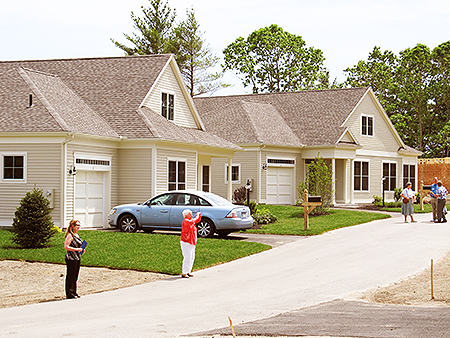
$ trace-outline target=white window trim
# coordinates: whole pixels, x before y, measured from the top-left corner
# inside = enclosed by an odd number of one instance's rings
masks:
[[[361,136],[368,137],[374,137],[375,135],[375,120],[374,115],[365,114],[361,114],[360,121],[360,132]],[[364,134],[363,135],[362,128],[362,119],[363,117],[372,118],[372,135]]]
[[[414,191],[417,191],[417,186],[416,188],[417,183],[418,167],[418,165],[414,163],[403,163],[401,169],[401,181],[402,187],[400,188],[404,189],[403,185],[404,177],[403,172],[404,166],[408,166],[408,173],[410,172],[409,169],[410,166],[415,166],[415,174],[414,179],[415,183],[413,187],[412,187]],[[408,174],[408,180],[406,180],[411,182],[411,176],[410,178]]]
[[[73,164],[77,170],[81,170],[102,171],[111,171],[112,161],[112,156],[107,156],[95,154],[91,154],[75,152],[74,155]],[[109,165],[86,164],[78,163],[77,165],[77,159],[87,159],[92,160],[109,161]]]
[[[238,173],[239,179],[237,180],[232,180],[232,184],[240,184],[241,182],[241,164],[236,163],[232,163],[232,167],[238,167]],[[224,169],[225,179],[225,184],[228,184],[228,177],[227,173],[228,163],[225,163]]]
[[[27,152],[2,152],[1,155],[1,182],[6,183],[27,183]],[[4,156],[23,156],[23,161],[24,165],[23,168],[23,178],[21,179],[4,179]]]
[[[176,95],[175,91],[165,90],[160,90],[159,101],[160,99],[159,109],[159,113],[162,117],[162,95],[163,93],[173,95],[174,99],[174,105],[173,120],[169,120],[167,117],[167,120],[171,121],[175,121],[176,117],[175,111],[176,103],[175,104],[176,99]]]
[[[399,163],[395,161],[382,161],[381,168],[381,178],[383,178],[384,173],[384,164],[396,164],[395,176],[396,182],[394,189],[397,188],[399,177],[398,173],[399,171]],[[403,183],[403,167],[400,163],[401,169],[401,180]],[[387,192],[394,192],[394,190],[384,190]]]
[[[354,192],[358,192],[369,193],[371,190],[371,180],[370,169],[371,167],[370,160],[362,159],[355,159],[353,162],[353,167],[352,169],[353,173],[353,178],[352,176],[353,182],[353,190]],[[361,190],[363,189],[357,190],[354,186],[355,173],[354,166],[356,162],[364,162],[368,163],[368,190]],[[362,186],[362,181],[361,183],[361,188]],[[362,171],[362,168],[361,169]]]
[[[187,179],[188,181],[188,162],[186,158],[167,158],[167,183],[166,181],[167,190],[169,190],[169,184],[171,183],[169,180],[169,163],[170,161],[177,162],[177,166],[176,168],[177,170],[176,181],[175,183],[177,187],[175,190],[178,190],[178,184],[179,184],[178,179],[178,162],[184,162],[185,164],[185,180],[184,185],[185,183],[185,191],[187,188],[188,184]]]

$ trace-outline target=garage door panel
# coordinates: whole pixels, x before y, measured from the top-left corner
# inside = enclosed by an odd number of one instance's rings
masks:
[[[104,172],[96,171],[88,171],[78,170],[76,178],[75,193],[75,217],[82,223],[83,227],[103,227],[104,219]]]
[[[268,171],[267,184],[267,203],[272,204],[293,204],[293,177],[294,171],[292,167],[269,167]]]

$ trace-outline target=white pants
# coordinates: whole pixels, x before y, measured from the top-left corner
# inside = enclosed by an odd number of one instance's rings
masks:
[[[190,244],[186,242],[180,241],[183,257],[182,274],[186,274],[191,272],[192,270],[195,258],[195,245]]]

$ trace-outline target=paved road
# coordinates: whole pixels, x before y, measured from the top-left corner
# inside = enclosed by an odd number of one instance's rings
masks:
[[[77,300],[68,300],[0,310],[0,336],[31,337],[79,337],[84,336],[107,337],[178,337],[228,326],[228,315],[233,319],[235,324],[252,322],[343,298],[354,292],[388,284],[418,272],[429,266],[430,258],[437,260],[450,249],[450,225],[429,223],[429,214],[415,215],[419,222],[405,224],[400,217],[342,229],[285,244],[268,251],[215,267],[196,272],[194,278],[187,279],[175,278],[104,293],[86,296]]]

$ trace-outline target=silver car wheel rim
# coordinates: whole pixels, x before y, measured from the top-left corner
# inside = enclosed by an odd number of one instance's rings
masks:
[[[211,231],[211,229],[210,225],[206,222],[201,222],[199,227],[198,229],[198,233],[200,237],[205,237],[209,235]]]
[[[122,225],[123,228],[125,232],[133,231],[134,230],[136,225],[133,219],[131,218],[127,218],[123,220]]]

